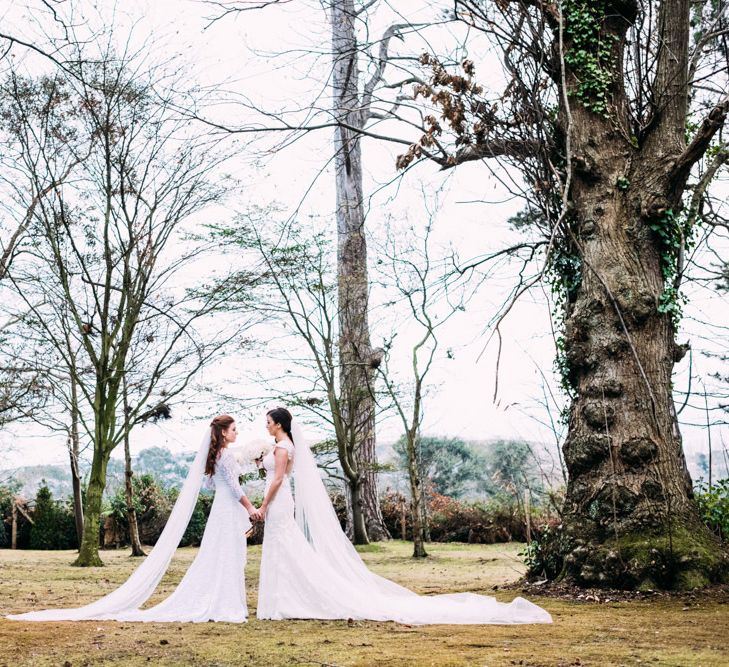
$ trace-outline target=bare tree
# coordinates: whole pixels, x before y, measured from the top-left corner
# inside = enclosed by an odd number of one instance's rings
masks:
[[[353,497],[354,485],[348,485],[349,502],[364,519],[364,528],[355,522],[354,530],[356,543],[389,538],[379,506],[377,476],[374,369],[380,354],[371,346],[369,319],[369,291],[366,225],[367,198],[363,184],[362,138],[367,136],[408,145],[409,141],[397,135],[382,134],[376,126],[389,119],[398,120],[406,127],[422,128],[424,124],[401,113],[401,107],[407,107],[410,95],[401,95],[403,86],[416,80],[407,70],[407,66],[418,60],[411,55],[406,57],[393,53],[392,43],[416,32],[421,26],[410,22],[404,17],[388,26],[376,39],[370,39],[369,12],[378,3],[364,0],[327,0],[322,5],[327,14],[331,33],[331,67],[326,83],[311,101],[298,109],[274,112],[236,96],[232,101],[262,119],[237,128],[227,121],[214,121],[194,112],[193,116],[224,132],[282,135],[274,150],[281,150],[310,132],[329,129],[334,131],[334,151],[330,159],[334,166],[336,199],[337,243],[338,345],[341,364],[338,376],[340,403],[344,421],[354,430],[358,474],[357,491]],[[236,13],[265,8],[275,2],[251,3],[233,1],[227,2],[206,2],[214,14],[212,22]],[[385,72],[394,72],[392,82],[386,79]],[[324,91],[330,88],[329,98]]]
[[[689,346],[675,341],[680,308],[679,289],[686,246],[696,229],[684,202],[692,170],[721,144],[720,135],[729,108],[726,73],[726,2],[690,4],[689,0],[590,2],[583,0],[544,2],[457,0],[454,13],[501,53],[507,86],[501,93],[486,91],[476,82],[473,61],[463,61],[461,72],[454,72],[427,53],[422,60],[432,71],[431,81],[416,89],[440,111],[430,116],[428,132],[398,162],[404,166],[455,136],[447,157],[437,159],[445,169],[473,160],[513,166],[515,188],[531,202],[524,214],[525,230],[542,234],[548,244],[544,267],[518,288],[517,297],[546,275],[562,307],[559,364],[571,401],[564,455],[569,475],[564,512],[564,530],[550,547],[563,562],[562,577],[587,585],[628,587],[653,586],[689,588],[716,580],[726,571],[727,557],[702,523],[695,508],[671,391],[673,366],[684,357]]]
[[[4,25],[0,34],[0,72],[10,67],[16,57],[30,51],[55,68],[66,69],[65,54],[73,49],[74,41],[69,30],[75,20],[69,3],[58,3],[41,0],[31,0],[23,6],[19,2],[4,14]],[[0,330],[0,423],[4,424],[31,416],[46,405],[46,386],[33,364],[17,363],[27,352],[22,339],[15,338],[10,334],[18,316],[10,313]],[[0,286],[3,285],[20,243],[26,234],[40,197],[47,195],[52,186],[47,182],[36,195],[26,200],[26,205],[18,207],[11,192],[18,182],[14,155],[16,148],[12,135],[6,134],[0,138],[0,182],[9,187],[0,208]],[[12,20],[19,17],[14,11],[25,11],[46,24],[38,35],[24,35],[18,24]],[[31,25],[26,19],[22,28],[27,28]],[[66,178],[71,170],[67,170],[61,177]]]
[[[393,296],[386,301],[386,307],[397,313],[398,324],[383,345],[385,352],[382,365],[378,369],[386,389],[386,393],[404,430],[404,440],[410,489],[414,557],[426,557],[427,521],[426,498],[423,485],[419,448],[428,377],[438,359],[440,330],[457,314],[463,311],[473,288],[459,273],[453,271],[454,260],[452,256],[435,258],[431,237],[434,222],[432,214],[423,233],[419,235],[413,228],[398,230],[390,221],[385,246],[378,253],[378,271],[381,283]],[[409,337],[402,350],[395,356],[404,356],[408,351],[410,360],[409,369],[404,382],[398,382],[398,375],[391,366],[394,350],[401,347],[396,341],[403,337]],[[407,332],[408,324],[414,328],[415,332]]]
[[[28,321],[53,351],[54,361],[72,377],[84,407],[79,411],[80,425],[93,443],[93,457],[84,510],[84,531],[77,565],[98,565],[99,518],[109,456],[131,424],[140,422],[151,408],[185,391],[197,371],[235,334],[233,330],[212,337],[197,330],[198,323],[221,305],[213,296],[204,300],[174,284],[181,268],[188,266],[206,249],[200,246],[172,251],[184,223],[194,214],[220,199],[224,192],[211,182],[221,157],[206,137],[192,133],[189,123],[172,111],[172,101],[165,91],[164,70],[147,67],[140,57],[126,53],[116,54],[102,50],[92,65],[80,59],[76,76],[55,75],[33,79],[12,74],[3,86],[4,129],[16,135],[30,195],[43,192],[32,218],[33,228],[8,276],[30,315]],[[72,178],[60,179],[70,154],[76,157]],[[129,410],[123,413],[122,381],[126,378],[129,391]]]
[[[339,318],[333,245],[331,235],[315,229],[315,221],[305,226],[295,222],[278,224],[271,220],[274,215],[271,211],[253,212],[240,217],[234,227],[215,230],[216,239],[229,244],[232,250],[243,255],[247,268],[212,289],[224,295],[229,308],[255,312],[265,315],[269,327],[275,324],[285,330],[282,343],[273,354],[270,342],[267,353],[272,365],[258,381],[265,384],[268,392],[274,391],[286,404],[304,411],[333,432],[341,473],[350,502],[347,531],[356,544],[367,544],[368,536],[361,497],[366,466],[357,455],[360,430],[358,406],[351,400],[373,400],[368,387],[354,397],[342,393],[340,377],[344,373],[339,344]],[[367,470],[373,474],[379,471],[369,462]],[[275,377],[273,368],[279,369],[279,377]]]
[[[369,539],[380,540],[389,537],[379,506],[377,491],[375,436],[375,412],[373,384],[375,360],[379,353],[372,348],[368,321],[369,291],[361,145],[361,132],[373,116],[372,97],[375,88],[381,83],[388,60],[388,44],[403,26],[393,25],[387,30],[382,39],[376,68],[361,89],[359,74],[359,56],[361,47],[357,35],[357,24],[367,6],[356,9],[354,0],[335,0],[329,4],[333,57],[332,84],[333,116],[338,125],[334,133],[334,161],[337,204],[336,209],[338,244],[339,353],[341,358],[340,391],[345,422],[351,423],[355,429],[356,450],[361,476],[359,497],[350,497],[352,504],[361,503]]]

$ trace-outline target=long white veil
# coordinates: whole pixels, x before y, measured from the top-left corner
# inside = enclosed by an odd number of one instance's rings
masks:
[[[140,565],[122,585],[107,595],[85,606],[74,608],[51,609],[7,616],[8,619],[34,621],[80,620],[95,620],[114,619],[117,615],[137,609],[151,596],[160,580],[166,571],[190,520],[200,489],[210,444],[211,428],[207,427],[204,435],[179,495],[163,530],[155,546]]]
[[[375,586],[378,591],[390,595],[415,596],[412,591],[373,573],[366,566],[342,529],[321,477],[313,454],[298,421],[294,419],[291,426],[295,450],[293,474],[294,481],[296,521],[314,549],[330,566],[353,582],[360,582],[369,586]]]
[[[288,555],[295,566],[309,572],[316,585],[299,587],[298,599],[307,599],[310,611],[302,611],[295,601],[289,608],[282,599],[271,613],[273,618],[351,618],[391,621],[413,624],[552,623],[548,612],[519,596],[509,603],[502,603],[491,597],[468,592],[433,595],[420,595],[370,571],[343,532],[318,470],[313,454],[298,423],[292,422],[292,433],[295,451],[294,460],[295,510],[297,522],[321,562],[315,562],[299,551]],[[284,546],[280,546],[282,559],[287,556]]]

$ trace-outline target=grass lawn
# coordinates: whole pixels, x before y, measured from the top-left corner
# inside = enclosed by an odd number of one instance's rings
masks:
[[[43,665],[78,667],[85,665],[189,665],[205,667],[236,665],[452,665],[507,666],[638,665],[709,666],[729,665],[729,597],[726,593],[623,602],[588,602],[528,596],[553,614],[553,626],[406,626],[383,622],[256,621],[255,614],[260,547],[250,547],[247,573],[250,619],[247,624],[150,624],[87,621],[47,623],[13,622],[0,618],[0,666]],[[516,544],[497,545],[429,544],[430,558],[413,562],[410,543],[396,541],[360,550],[371,569],[421,593],[472,591],[493,595],[506,602],[519,593],[492,589],[517,579],[523,571]],[[106,568],[70,568],[75,552],[12,551],[0,549],[0,614],[63,606],[76,606],[92,601],[124,581],[136,564],[126,551],[101,552]],[[169,594],[195,555],[196,548],[181,548],[149,605]]]

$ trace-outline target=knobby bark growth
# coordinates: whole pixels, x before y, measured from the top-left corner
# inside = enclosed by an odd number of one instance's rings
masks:
[[[459,0],[456,4],[457,17],[482,31],[501,51],[509,85],[500,97],[489,97],[475,81],[474,63],[464,61],[461,72],[449,72],[431,54],[423,57],[433,76],[415,90],[440,109],[442,118],[428,117],[428,132],[398,160],[401,167],[424,154],[448,168],[470,160],[499,160],[519,168],[530,204],[519,220],[523,227],[542,234],[548,245],[545,275],[551,279],[563,327],[558,343],[558,366],[571,399],[564,455],[569,475],[561,530],[543,549],[543,561],[551,563],[548,574],[589,586],[692,588],[727,576],[727,555],[700,520],[693,500],[672,393],[672,370],[688,349],[676,341],[684,251],[691,239],[695,217],[687,216],[682,205],[689,177],[708,150],[717,150],[729,103],[719,84],[693,88],[694,80],[711,81],[706,67],[721,78],[723,54],[702,65],[704,55],[726,30],[725,2],[691,7],[689,0],[642,2],[623,0],[506,1],[495,3]],[[457,137],[456,149],[436,158],[448,131]],[[691,100],[706,110],[697,126],[691,127]],[[692,18],[696,38],[691,49]]]

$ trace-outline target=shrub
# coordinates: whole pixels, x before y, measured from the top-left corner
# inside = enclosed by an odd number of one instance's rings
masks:
[[[19,482],[11,480],[9,484],[0,485],[0,547],[11,547],[12,519],[12,509],[14,500],[21,486]],[[17,517],[17,544],[18,548],[27,548],[29,543],[31,524],[22,513],[18,512]],[[27,503],[22,505],[27,512],[28,510]],[[3,534],[5,538],[3,542]]]
[[[532,533],[532,540],[519,554],[527,567],[527,578],[543,577],[550,580],[554,579],[561,573],[563,566],[562,551],[559,546],[562,535],[562,527],[561,520],[556,519],[536,528]]]
[[[390,534],[393,538],[406,539],[412,539],[412,535],[410,509],[410,501],[402,494],[393,490],[387,489],[384,493],[380,495],[380,506],[384,522]],[[403,536],[403,509],[405,516],[405,533]]]
[[[519,515],[518,507],[507,497],[498,496],[484,504],[479,502],[469,503],[434,494],[429,503],[431,540],[439,542],[459,541],[473,543],[497,543],[525,539],[525,527],[523,519]]]
[[[212,504],[214,497],[210,495],[206,495],[200,494],[197,499],[196,504],[185,532],[180,542],[180,546],[199,546],[203,535]],[[177,493],[175,493],[175,501],[176,499]]]
[[[497,494],[485,502],[468,502],[437,494],[432,494],[428,502],[428,518],[431,540],[435,542],[459,541],[473,543],[495,543],[515,540],[522,541],[526,539],[526,529],[522,509],[513,497],[507,494]],[[402,494],[388,489],[380,498],[380,505],[385,523],[392,537],[403,538],[403,514],[405,521],[405,532],[404,539],[412,539],[410,507],[410,501]],[[540,508],[535,506],[532,518],[533,525],[538,526],[547,520],[542,516]]]
[[[153,475],[147,474],[132,477],[134,509],[137,515],[137,521],[140,539],[143,544],[154,545],[165,526],[178,491],[164,489],[160,483]],[[129,531],[127,513],[128,509],[127,505],[125,488],[121,486],[109,500],[109,507],[104,525],[104,537],[103,542],[107,547],[112,546],[116,548],[129,544]]]
[[[705,523],[722,541],[726,542],[729,538],[729,478],[719,480],[710,487],[704,480],[699,480],[695,492],[695,498],[701,515]]]
[[[50,490],[43,479],[42,484],[37,492],[33,514],[33,524],[30,529],[29,548],[34,549],[54,550],[75,548],[77,544],[73,514],[67,504],[54,501]]]
[[[166,489],[158,479],[148,473],[133,477],[133,496],[141,543],[153,546],[159,538],[179,494],[179,488]],[[129,544],[129,535],[125,489],[121,488],[110,498],[106,521],[104,523],[104,544],[108,547],[118,548]],[[186,530],[180,542],[180,546],[199,546],[201,541],[214,499],[214,494],[201,493],[198,497]],[[248,544],[261,544],[263,536],[263,526],[257,523],[248,539]],[[262,497],[251,496],[251,500],[257,507],[261,503]]]
[[[6,548],[10,546],[11,537],[12,505],[14,496],[13,491],[10,487],[4,485],[0,485],[0,548]]]

